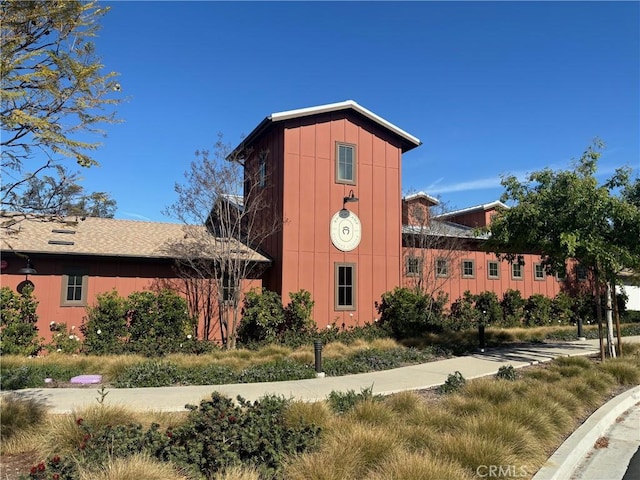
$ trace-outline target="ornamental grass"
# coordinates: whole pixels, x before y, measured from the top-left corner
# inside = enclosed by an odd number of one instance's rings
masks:
[[[189,480],[189,477],[181,474],[170,464],[158,460],[142,454],[134,454],[126,458],[113,458],[105,465],[98,468],[88,468],[80,470],[79,480]]]

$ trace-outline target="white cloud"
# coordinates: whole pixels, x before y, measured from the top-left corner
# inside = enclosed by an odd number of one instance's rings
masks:
[[[152,221],[151,219],[142,215],[131,212],[127,212],[123,211],[122,212],[118,212],[120,213],[124,216],[140,220],[147,221]]]
[[[440,185],[439,182],[429,185],[424,191],[430,194],[437,194],[455,192],[491,189],[500,187],[500,177],[489,177],[485,178],[458,182],[457,183]]]

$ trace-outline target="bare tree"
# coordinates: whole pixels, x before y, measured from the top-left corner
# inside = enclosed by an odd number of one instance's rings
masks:
[[[445,289],[445,285],[453,280],[458,269],[452,268],[463,255],[465,250],[469,249],[471,242],[476,241],[475,229],[442,220],[438,220],[438,216],[446,213],[446,205],[442,204],[436,199],[421,192],[406,196],[403,200],[403,233],[404,275],[406,279],[406,285],[421,293],[436,299]]]
[[[216,294],[219,319],[220,337],[227,349],[235,348],[237,330],[240,320],[241,295],[243,287],[260,276],[268,261],[265,257],[258,253],[264,240],[281,228],[282,221],[271,214],[268,208],[266,191],[270,188],[264,169],[245,168],[252,155],[267,156],[268,152],[231,151],[220,136],[212,153],[208,151],[196,152],[196,159],[185,174],[186,182],[174,186],[179,199],[164,212],[186,224],[184,240],[166,246],[179,264],[178,272],[184,277],[201,280],[189,282],[190,296],[195,306],[208,312],[203,335],[209,336],[214,315],[211,309],[211,296]]]

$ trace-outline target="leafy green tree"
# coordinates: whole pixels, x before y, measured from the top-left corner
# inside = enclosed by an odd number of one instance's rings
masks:
[[[502,181],[505,191],[501,199],[504,203],[510,201],[515,204],[512,208],[498,213],[489,227],[491,235],[486,247],[503,259],[515,262],[519,253],[528,251],[539,252],[548,273],[563,272],[567,259],[573,258],[590,271],[594,282],[594,293],[598,298],[607,285],[613,284],[618,273],[626,268],[638,271],[640,263],[640,208],[632,201],[637,182],[633,184],[630,179],[631,169],[620,167],[611,178],[600,184],[596,177],[597,163],[603,144],[597,140],[583,154],[572,170],[554,171],[548,168],[532,173],[522,182],[514,176],[505,176]],[[604,360],[602,312],[599,317],[601,356]],[[609,345],[613,347],[612,337],[609,333]],[[615,355],[615,350],[610,349],[610,354]],[[608,321],[609,332],[612,328]]]
[[[0,5],[0,23],[2,38],[0,53],[1,102],[0,108],[2,185],[0,189],[1,208],[8,211],[52,215],[67,215],[71,209],[106,199],[107,210],[113,201],[106,194],[88,195],[77,184],[80,179],[79,175],[68,170],[63,161],[71,159],[83,168],[98,165],[90,153],[100,145],[88,140],[87,134],[102,133],[97,127],[104,122],[116,122],[112,108],[121,101],[117,96],[120,89],[114,72],[104,73],[91,38],[96,35],[99,20],[109,9],[100,8],[96,1],[67,0],[63,1],[34,0],[30,1],[3,1]],[[80,213],[88,214],[90,209]]]

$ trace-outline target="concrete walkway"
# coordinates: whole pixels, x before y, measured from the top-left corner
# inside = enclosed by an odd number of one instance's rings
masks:
[[[390,370],[345,376],[317,378],[293,381],[219,385],[134,388],[109,388],[105,401],[112,405],[121,405],[133,410],[182,411],[186,404],[196,404],[216,391],[233,398],[239,395],[252,402],[267,394],[272,394],[305,401],[319,401],[324,399],[333,391],[345,392],[353,390],[359,393],[362,389],[373,388],[373,394],[389,394],[401,391],[426,389],[443,384],[449,375],[458,371],[467,379],[495,374],[501,366],[509,365],[518,368],[552,360],[557,357],[595,354],[599,352],[597,339],[562,343],[540,344],[487,350],[483,353],[453,358]],[[20,390],[18,394],[39,399],[49,407],[51,413],[68,413],[97,402],[99,386],[94,385],[76,388],[45,388]],[[634,337],[640,342],[640,337]]]
[[[136,411],[183,411],[186,404],[196,404],[216,391],[233,398],[239,395],[250,401],[256,400],[265,395],[272,394],[305,401],[317,401],[325,399],[333,391],[346,392],[372,388],[374,394],[389,394],[401,391],[426,389],[443,384],[449,375],[458,371],[467,379],[493,375],[503,366],[510,365],[519,368],[550,361],[556,357],[599,354],[598,340],[588,340],[490,349],[476,354],[384,371],[338,377],[327,377],[293,381],[245,384],[116,389],[107,389],[106,404],[121,405]],[[627,418],[632,431],[638,432],[637,423],[640,400],[640,386],[626,395],[624,399],[616,399],[604,406],[589,419],[598,418],[591,424],[584,422],[581,434],[572,435],[536,476],[536,480],[580,478],[619,480],[623,477],[609,471],[605,476],[599,477],[607,467],[606,462],[628,465],[630,459],[640,443],[634,440],[617,442],[607,453],[616,455],[605,460],[603,455],[594,455],[591,451],[595,442],[609,428],[623,422],[619,418]],[[69,413],[90,405],[96,405],[100,395],[98,386],[75,388],[28,389],[17,391],[19,395],[39,399],[49,407],[51,413]],[[640,336],[624,338],[624,342],[640,342]],[[612,433],[611,438],[618,434]]]

